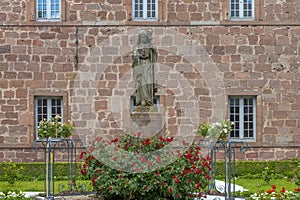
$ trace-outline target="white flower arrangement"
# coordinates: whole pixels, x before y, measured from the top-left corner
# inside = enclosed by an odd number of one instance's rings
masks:
[[[223,121],[225,120],[222,120],[217,122],[211,123],[204,123],[199,125],[198,132],[201,136],[209,138],[211,140],[217,141],[220,140],[227,140],[228,134],[232,131],[232,127],[234,124],[235,123],[228,121],[230,120]]]
[[[50,118],[50,120],[43,119],[43,120],[39,122],[38,131],[38,133],[39,139],[46,138],[46,139],[51,138],[57,138],[62,137],[66,138],[72,135],[73,127],[74,126],[70,123],[61,123],[61,118],[59,115],[55,115],[57,116]]]

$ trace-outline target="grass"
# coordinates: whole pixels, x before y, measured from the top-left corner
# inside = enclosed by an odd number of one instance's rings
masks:
[[[272,180],[268,183],[265,182],[261,179],[256,179],[238,178],[235,183],[241,186],[250,191],[249,192],[250,194],[259,192],[260,190],[266,191],[271,189],[271,185],[273,184],[277,186],[277,191],[280,191],[284,186],[286,190],[290,191],[294,191],[294,190],[297,186],[292,182],[285,179],[276,179]],[[6,182],[1,182],[0,180],[0,191],[12,190],[27,191],[38,191],[43,192],[44,190],[44,182],[42,181],[17,181],[14,187],[9,187],[8,183]],[[87,186],[88,191],[91,191],[91,188],[90,181],[86,180],[77,180],[77,185],[81,184],[85,184],[86,188]],[[55,194],[58,193],[58,187],[60,184],[64,184],[66,188],[68,184],[68,181],[55,181],[54,190],[55,188]]]
[[[4,182],[0,181],[0,192],[6,191],[9,190],[11,191],[16,190],[25,192],[28,191],[43,192],[44,190],[44,181],[17,181],[14,186],[8,186],[10,185],[6,182]],[[62,181],[55,181],[54,184],[54,192],[55,194],[59,192],[58,189],[59,185],[64,184],[64,185],[66,189],[68,185],[68,181],[64,180]],[[87,189],[91,188],[90,183],[90,181],[84,180],[79,180],[76,182],[78,186],[80,184],[85,184],[85,185]]]
[[[262,190],[265,191],[272,189],[271,186],[272,185],[274,184],[277,188],[277,191],[280,191],[282,188],[283,186],[286,190],[290,191],[294,191],[294,188],[297,188],[296,184],[286,179],[274,179],[269,181],[271,182],[267,183],[261,179],[251,179],[239,178],[236,180],[236,184],[242,186],[246,189],[249,190],[249,193],[256,193]]]

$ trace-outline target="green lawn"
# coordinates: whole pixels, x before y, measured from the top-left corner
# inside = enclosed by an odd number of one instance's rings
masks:
[[[279,179],[271,180],[269,184],[265,183],[263,180],[259,179],[252,179],[240,178],[236,180],[236,184],[237,184],[244,187],[245,189],[249,190],[249,193],[255,193],[261,190],[265,191],[271,189],[271,185],[273,184],[277,186],[277,190],[279,191],[284,186],[286,190],[293,191],[296,186],[293,182],[285,180],[286,179]],[[31,191],[39,191],[43,192],[44,190],[44,182],[42,181],[18,181],[14,187],[9,187],[8,183],[6,182],[0,182],[0,191],[10,190]],[[90,191],[91,189],[90,181],[84,180],[77,180],[77,185],[81,184],[85,184],[88,190]],[[60,184],[64,184],[67,188],[68,181],[55,181],[55,186],[54,184],[55,192],[56,193],[58,193],[58,187]]]
[[[12,190],[16,190],[25,192],[26,191],[32,191],[43,192],[44,190],[44,181],[17,181],[15,185],[12,187],[9,186],[7,182],[1,182],[0,180],[0,193],[1,191]],[[54,184],[54,189],[55,193],[58,193],[58,188],[60,184],[64,184],[65,188],[68,186],[68,181],[55,181]],[[91,188],[90,183],[90,181],[79,180],[76,182],[78,186],[80,184],[85,184],[88,190],[89,189]]]
[[[272,184],[276,185],[277,189],[277,191],[279,191],[283,188],[281,187],[285,187],[285,189],[289,191],[294,191],[294,188],[298,187],[292,182],[285,179],[278,179],[270,180],[269,184],[260,179],[247,179],[241,178],[236,180],[236,184],[242,186],[246,189],[249,190],[249,193],[255,193],[261,190],[266,191],[272,189],[271,186]]]

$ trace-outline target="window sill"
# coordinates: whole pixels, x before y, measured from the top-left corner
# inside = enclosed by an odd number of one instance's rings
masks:
[[[61,19],[36,19],[36,22],[61,22]]]
[[[225,19],[227,20],[222,20],[220,25],[225,26],[251,26],[251,25],[255,26],[259,25],[260,26],[295,26],[299,26],[300,24],[300,22],[296,22],[280,21],[277,22],[273,21],[267,21],[255,20],[251,20],[233,19],[235,20]]]
[[[247,143],[249,142],[252,143],[257,141],[254,139],[229,139],[230,142],[239,143]]]

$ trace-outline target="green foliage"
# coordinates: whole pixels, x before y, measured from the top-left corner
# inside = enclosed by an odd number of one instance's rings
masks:
[[[232,171],[235,170],[235,171],[236,177],[257,178],[261,178],[261,175],[265,168],[268,167],[274,172],[274,178],[278,178],[285,177],[292,179],[295,175],[294,171],[296,167],[297,168],[299,160],[283,160],[281,161],[236,161],[236,164],[235,169],[232,166]],[[220,161],[218,161],[216,165],[217,169],[217,176],[221,178],[223,178],[224,172],[224,163]]]
[[[261,176],[262,175],[263,180],[267,183],[269,183],[272,178],[273,180],[274,176],[274,171],[269,168],[270,167],[265,167],[264,171],[263,169]]]
[[[18,167],[15,163],[10,160],[9,162],[4,161],[2,164],[2,168],[4,173],[4,178],[8,183],[9,185],[13,186],[20,176],[20,172],[23,168],[22,167]]]
[[[61,117],[58,115],[54,116],[56,117],[51,117],[49,121],[46,120],[48,119],[43,119],[43,120],[39,122],[38,131],[38,135],[40,139],[45,138],[54,138],[61,137],[66,138],[72,135],[73,127],[73,125],[69,123],[64,123],[64,124],[59,121],[61,121]]]
[[[44,163],[42,162],[34,162],[32,163],[15,163],[18,168],[23,168],[20,172],[20,176],[19,176],[18,180],[23,181],[33,181],[44,180]],[[68,163],[62,162],[56,162],[55,165],[54,176],[55,180],[67,180],[69,179],[68,174]],[[6,181],[6,179],[4,176],[4,168],[3,170],[4,165],[2,163],[0,166],[0,181]],[[79,170],[78,169],[76,179],[82,179],[87,178],[80,175]],[[79,169],[81,165],[81,163],[77,163],[76,167]]]
[[[210,178],[209,174],[211,161],[210,158],[204,158],[200,156],[200,147],[194,144],[187,148],[183,155],[178,155],[178,159],[174,162],[166,166],[162,165],[161,160],[164,159],[157,156],[155,161],[153,161],[147,157],[141,156],[141,163],[124,163],[124,165],[133,164],[132,168],[141,164],[145,163],[145,165],[157,165],[156,170],[142,173],[138,171],[133,172],[129,172],[112,168],[102,163],[90,154],[84,152],[81,156],[85,162],[82,167],[81,173],[90,178],[95,191],[100,195],[106,199],[178,199],[188,199],[196,197],[198,192],[199,196],[209,188],[207,188]],[[118,139],[111,140],[109,143],[116,143],[116,146],[128,152],[135,152],[139,155],[143,152],[152,152],[165,146],[173,140],[169,137],[165,138],[161,136],[159,137],[155,136],[150,139],[145,139],[138,136],[131,136],[127,135]],[[104,143],[107,142],[101,139],[97,140]],[[116,157],[115,162],[119,162]]]
[[[294,172],[294,178],[293,179],[295,183],[298,187],[299,189],[300,187],[300,162],[299,160],[298,166],[294,169],[293,174]]]
[[[0,181],[0,189],[3,193],[7,193],[9,191],[21,191],[25,192],[27,191],[44,192],[44,182],[43,180],[37,181],[38,180],[32,181],[21,181],[17,180],[14,186],[9,186],[6,182]],[[73,191],[78,192],[90,192],[92,191],[92,187],[90,181],[91,180],[76,180],[76,185]],[[55,180],[54,185],[54,193],[56,194],[69,189],[68,187],[68,183],[70,183],[66,180]]]

